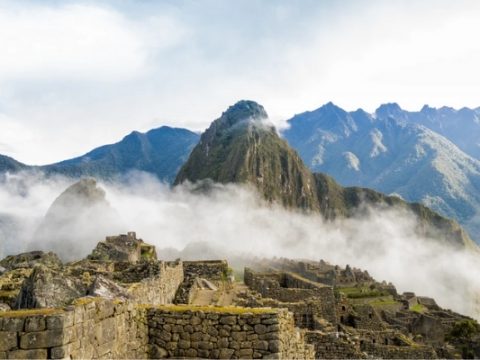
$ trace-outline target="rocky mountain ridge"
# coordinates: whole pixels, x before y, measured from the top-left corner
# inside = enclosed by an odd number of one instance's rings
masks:
[[[480,230],[480,161],[465,154],[450,141],[424,126],[412,122],[404,111],[395,104],[382,105],[373,116],[362,110],[347,112],[331,103],[329,103],[314,111],[300,114],[289,120],[290,127],[283,134],[291,146],[297,150],[305,162],[312,170],[324,172],[332,176],[344,186],[362,186],[375,189],[387,194],[395,194],[408,201],[420,202],[445,216],[456,219],[475,236]]]
[[[0,155],[0,173],[11,172],[17,172],[21,170],[40,171],[48,175],[58,174],[74,178],[92,176],[101,179],[115,179],[135,170],[148,172],[156,176],[160,180],[171,183],[181,165],[185,162],[191,150],[198,140],[199,135],[186,129],[163,126],[144,133],[134,131],[115,144],[106,145],[96,148],[82,156],[52,164],[40,166],[28,166],[8,157]]]
[[[252,101],[241,101],[232,106],[203,133],[198,144],[193,150],[188,160],[178,173],[175,184],[186,181],[195,182],[208,179],[219,183],[242,183],[252,185],[268,201],[277,202],[291,208],[299,208],[305,211],[321,212],[327,220],[340,216],[354,216],[361,204],[373,206],[388,206],[411,211],[416,215],[419,221],[419,229],[422,233],[461,247],[476,248],[473,242],[457,223],[441,216],[421,204],[409,204],[397,197],[390,197],[369,189],[353,187],[343,189],[333,178],[320,173],[312,174],[295,151],[283,140],[279,137],[272,125],[265,125],[267,115],[262,106]],[[343,129],[348,131],[348,124],[343,124]]]

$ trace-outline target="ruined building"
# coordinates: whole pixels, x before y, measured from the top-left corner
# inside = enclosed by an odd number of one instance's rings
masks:
[[[0,358],[203,358],[286,358],[290,359],[339,358],[447,358],[480,356],[480,328],[474,320],[439,307],[434,300],[411,293],[398,294],[393,285],[375,281],[367,272],[350,267],[342,268],[320,261],[316,262],[281,259],[253,261],[244,270],[243,281],[236,281],[226,260],[171,262],[158,260],[155,248],[131,234],[108,237],[98,245],[86,259],[63,264],[54,253],[32,252],[8,257],[0,261]]]

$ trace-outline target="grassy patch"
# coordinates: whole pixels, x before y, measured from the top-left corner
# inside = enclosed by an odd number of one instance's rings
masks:
[[[381,291],[377,289],[372,289],[368,287],[341,287],[336,289],[341,293],[342,293],[349,298],[353,299],[368,298],[373,298],[385,296],[389,295],[388,293]]]
[[[424,313],[427,309],[426,307],[421,304],[417,304],[409,308],[409,310],[415,312],[420,313]]]
[[[40,315],[47,315],[60,314],[64,312],[62,309],[56,308],[45,308],[43,309],[32,309],[16,310],[4,312],[0,312],[0,317],[7,318],[22,317],[26,317]]]
[[[373,300],[367,303],[375,307],[390,306],[396,305],[400,305],[400,303],[392,298],[385,298],[383,299]]]
[[[278,310],[270,308],[253,308],[230,306],[223,307],[221,306],[206,306],[184,305],[161,305],[157,306],[151,306],[151,308],[156,309],[167,311],[176,312],[182,312],[189,311],[196,312],[200,311],[227,314],[245,314],[249,313],[256,314],[266,314],[277,313]],[[148,308],[148,305],[144,305],[144,307]]]

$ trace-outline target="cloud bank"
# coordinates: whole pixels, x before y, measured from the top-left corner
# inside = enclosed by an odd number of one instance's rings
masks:
[[[248,0],[231,3],[216,0],[196,1],[102,1],[76,0],[64,2],[0,0],[0,114],[36,134],[32,142],[26,141],[22,131],[16,131],[17,136],[4,137],[5,127],[0,120],[0,143],[6,154],[28,163],[43,164],[79,155],[98,145],[116,141],[132,130],[144,131],[164,124],[202,130],[226,108],[240,99],[254,99],[264,105],[278,125],[296,113],[316,108],[330,100],[351,111],[361,106],[370,112],[381,103],[396,101],[409,110],[420,109],[425,102],[433,106],[477,107],[480,79],[477,65],[480,61],[480,43],[470,39],[480,32],[480,2],[467,0],[455,1],[438,0],[389,2],[374,0],[360,1],[264,1]]]
[[[123,232],[134,230],[142,239],[157,246],[159,258],[173,256],[172,248],[181,250],[185,247],[203,247],[205,253],[197,254],[198,257],[209,257],[209,253],[235,260],[244,257],[280,257],[324,260],[344,266],[348,264],[367,270],[375,279],[393,282],[399,291],[415,291],[418,295],[433,296],[441,306],[478,317],[477,299],[480,292],[480,273],[477,256],[446,248],[429,239],[419,238],[414,232],[415,219],[408,213],[382,209],[372,209],[365,215],[350,219],[325,222],[317,215],[308,215],[289,211],[274,205],[266,206],[250,188],[234,185],[217,185],[207,192],[195,190],[190,186],[183,186],[172,189],[147,175],[136,173],[124,183],[106,183],[101,185],[106,191],[108,201],[121,217]],[[7,180],[0,188],[0,201],[4,206],[0,251],[0,255],[46,247],[31,238],[50,204],[69,181],[59,178],[47,180],[24,174]],[[74,241],[67,237],[53,249],[64,258],[83,257],[107,235],[102,216],[96,216],[88,226],[77,227]],[[12,220],[11,226],[5,226],[8,219]]]

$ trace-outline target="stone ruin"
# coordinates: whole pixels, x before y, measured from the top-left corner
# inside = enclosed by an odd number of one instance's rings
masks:
[[[86,259],[63,264],[54,253],[32,252],[8,257],[0,262],[0,358],[93,358],[284,358],[289,359],[338,358],[451,358],[480,355],[480,334],[473,335],[468,339],[451,335],[464,323],[477,324],[474,320],[437,306],[435,300],[410,293],[398,294],[393,285],[375,281],[367,272],[349,266],[342,268],[322,262],[281,259],[251,261],[243,273],[243,281],[234,281],[233,272],[225,260],[197,261],[158,261],[155,248],[131,234],[108,237],[97,246]]]

